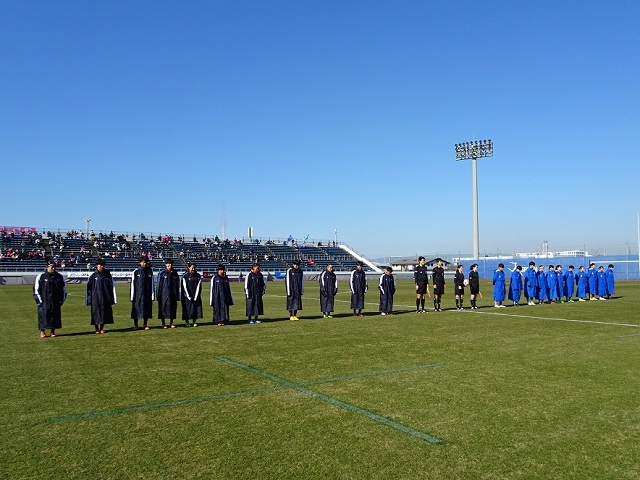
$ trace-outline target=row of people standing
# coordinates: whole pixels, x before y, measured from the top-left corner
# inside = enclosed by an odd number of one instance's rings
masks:
[[[508,295],[508,299],[512,301],[514,306],[518,306],[523,294],[529,306],[538,303],[557,303],[572,302],[575,295],[579,301],[594,300],[606,300],[615,294],[615,285],[614,266],[610,263],[605,271],[603,265],[596,268],[595,264],[591,263],[587,272],[582,265],[575,272],[575,267],[571,264],[565,273],[561,265],[550,265],[546,272],[543,265],[536,268],[535,262],[531,261],[527,269],[523,274],[521,266],[515,265],[511,274]],[[503,306],[506,290],[504,265],[500,263],[493,276],[494,294],[495,307]]]

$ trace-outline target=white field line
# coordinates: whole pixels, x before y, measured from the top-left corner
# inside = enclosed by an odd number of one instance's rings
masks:
[[[640,325],[632,324],[586,320],[560,318],[556,317],[542,317],[530,315],[524,315],[504,313],[494,312],[482,312],[475,310],[466,309],[461,313],[485,315],[502,316],[516,318],[532,319],[550,321],[556,321],[573,323],[590,324],[627,327],[640,328]],[[399,305],[394,304],[394,306],[413,309],[415,306],[404,305],[398,304]],[[282,298],[287,298],[283,295],[264,294],[267,296]],[[351,301],[335,299],[335,302],[349,303]],[[366,302],[366,305],[378,305],[378,303]],[[307,297],[307,299],[312,300],[319,301],[318,297],[311,298]],[[517,308],[526,308],[528,307],[523,305]]]

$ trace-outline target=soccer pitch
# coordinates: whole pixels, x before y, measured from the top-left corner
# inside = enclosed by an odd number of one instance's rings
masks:
[[[640,375],[640,282],[618,282],[615,300],[493,309],[490,282],[482,282],[484,296],[477,311],[456,312],[451,284],[441,306],[448,311],[416,315],[413,281],[399,280],[393,317],[378,315],[377,276],[370,275],[364,318],[351,316],[347,283],[340,281],[334,318],[324,320],[319,309],[317,282],[306,282],[300,322],[288,321],[283,283],[268,283],[263,324],[247,325],[241,283],[233,283],[232,325],[220,327],[211,324],[211,308],[205,305],[205,322],[196,328],[160,329],[160,320],[150,320],[151,330],[132,331],[127,284],[118,285],[119,304],[115,306],[116,325],[107,326],[107,335],[95,335],[84,302],[85,285],[68,285],[69,298],[63,309],[63,326],[57,338],[38,339],[36,311],[29,286],[0,286],[0,330],[2,338],[0,478],[243,478],[285,479],[316,478],[386,479],[437,478],[591,478],[634,479],[640,477]],[[208,304],[208,284],[202,295]]]

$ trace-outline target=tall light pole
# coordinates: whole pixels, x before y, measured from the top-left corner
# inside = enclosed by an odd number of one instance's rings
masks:
[[[86,237],[88,240],[89,236],[89,228],[91,220],[90,218],[86,218]]]
[[[477,159],[480,158],[493,156],[493,144],[491,140],[482,140],[456,144],[455,147],[456,161],[472,159],[472,187],[473,231],[473,259],[479,259],[479,233],[478,210],[477,164]]]
[[[337,246],[337,229],[334,228],[334,246]]]

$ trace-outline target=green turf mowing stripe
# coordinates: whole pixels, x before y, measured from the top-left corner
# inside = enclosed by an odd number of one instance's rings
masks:
[[[166,402],[114,409],[102,411],[88,412],[81,414],[68,415],[49,419],[45,423],[56,423],[72,421],[98,417],[150,410],[153,409],[171,407],[204,402],[254,394],[285,389],[284,385],[278,387],[274,387],[237,392],[210,396],[192,399],[188,399],[170,402]]]
[[[629,334],[631,335],[626,335],[618,336],[618,338],[622,338],[633,337],[640,336],[640,334]]]
[[[321,379],[312,381],[304,382],[299,383],[304,386],[326,383],[338,381],[358,378],[372,376],[389,374],[393,373],[402,372],[435,367],[442,366],[445,364],[443,363],[436,363],[432,364],[422,365],[417,366],[407,367],[396,369],[361,373],[326,379]]]
[[[226,363],[248,371],[262,377],[269,379],[282,385],[323,401],[330,404],[358,414],[367,418],[433,444],[443,444],[444,441],[426,433],[412,428],[372,412],[314,391],[306,387],[302,384],[291,382],[268,373],[221,356],[215,357]]]

